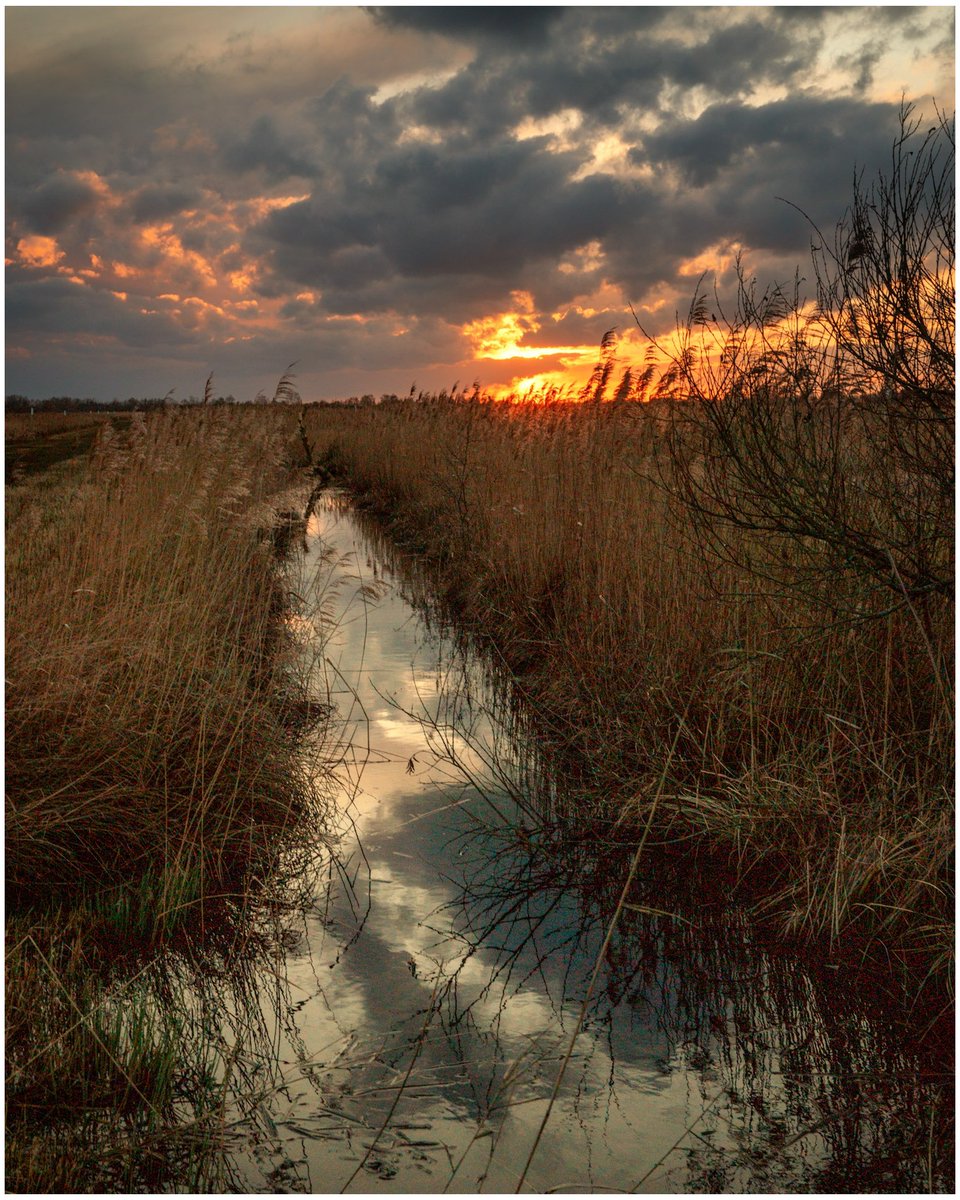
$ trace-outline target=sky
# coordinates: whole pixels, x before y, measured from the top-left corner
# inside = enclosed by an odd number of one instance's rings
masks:
[[[644,349],[630,306],[653,335],[667,336],[705,270],[724,296],[733,284],[736,254],[759,279],[792,279],[798,266],[809,274],[811,224],[831,231],[850,201],[855,168],[871,176],[889,162],[901,98],[954,111],[954,7],[175,7],[60,7],[6,7],[6,393],[116,398],[200,394],[211,371],[216,392],[245,400],[272,389],[290,363],[305,401],[480,384],[495,390],[585,378],[606,330],[616,328],[627,360]]]

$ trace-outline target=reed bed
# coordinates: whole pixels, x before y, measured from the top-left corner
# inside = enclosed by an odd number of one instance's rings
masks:
[[[283,601],[269,546],[240,516],[282,483],[279,467],[289,433],[282,416],[267,423],[258,413],[210,412],[166,413],[148,423],[138,416],[124,439],[105,426],[88,471],[50,496],[48,483],[13,496],[7,508],[7,870],[14,894],[63,893],[140,876],[158,863],[178,877],[192,873],[217,879],[257,841],[260,824],[274,825],[290,816],[289,759],[272,685],[275,667],[270,658]]]
[[[121,1190],[135,1178],[135,1158],[147,1143],[157,1180],[172,1166],[165,1153],[176,1141],[191,1172],[207,1137],[181,1139],[184,1080],[206,1078],[203,1048],[191,1059],[155,996],[122,983],[156,951],[187,934],[214,934],[225,913],[243,908],[305,817],[316,814],[314,782],[298,757],[288,716],[298,688],[283,634],[288,596],[272,530],[295,456],[296,416],[283,405],[236,409],[205,407],[134,415],[124,432],[105,422],[89,460],[62,464],[7,492],[6,655],[7,1068],[8,1184],[19,1191],[86,1190],[93,1178]],[[109,1143],[113,1184],[96,1167]]]
[[[917,979],[947,981],[952,955],[952,603],[947,597],[925,596],[921,619],[915,605],[893,604],[857,572],[825,571],[812,588],[802,545],[749,531],[726,535],[720,548],[698,529],[671,473],[684,406],[673,400],[649,403],[492,403],[475,393],[394,401],[369,409],[308,408],[306,423],[313,450],[404,540],[433,559],[444,599],[495,645],[528,697],[560,769],[581,788],[585,808],[625,829],[643,829],[666,762],[671,768],[658,805],[658,842],[700,847],[750,883],[759,906],[781,929],[878,956],[896,956]],[[797,567],[807,585],[788,587]]]

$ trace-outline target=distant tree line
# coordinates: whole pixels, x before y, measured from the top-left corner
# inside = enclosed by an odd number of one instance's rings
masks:
[[[27,413],[31,411],[58,411],[70,413],[96,412],[145,411],[162,408],[166,404],[172,403],[169,397],[147,398],[130,397],[124,400],[102,401],[90,398],[78,398],[67,396],[58,396],[37,400],[18,394],[8,394],[5,399],[5,411],[9,413]],[[235,397],[230,396],[213,398],[209,403],[220,404],[235,403]],[[192,396],[181,403],[188,404],[201,403],[197,397]]]
[[[396,393],[384,393],[378,398],[372,394],[368,393],[360,396],[351,396],[346,398],[342,403],[352,407],[367,407],[385,403],[394,402],[400,399]]]
[[[63,396],[35,399],[19,394],[8,394],[5,398],[5,412],[10,413],[28,413],[32,411],[57,411],[71,413],[149,411],[169,405],[186,406],[206,404],[219,405],[242,403],[266,403],[270,402],[264,393],[260,393],[252,402],[238,401],[233,395],[201,397],[193,394],[181,400],[173,399],[169,394],[165,397],[114,399],[110,401]],[[303,402],[298,393],[275,396],[273,402],[302,403],[307,407],[366,407],[400,402],[401,397],[396,393],[384,393],[378,397],[372,394],[354,395],[342,400],[320,400]],[[418,397],[422,400],[432,398],[422,391]]]

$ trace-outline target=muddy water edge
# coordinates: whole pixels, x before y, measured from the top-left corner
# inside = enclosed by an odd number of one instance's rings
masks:
[[[313,880],[308,902],[286,920],[282,949],[269,974],[252,974],[200,1022],[219,1021],[218,1040],[249,1047],[230,1067],[245,1076],[247,1103],[225,1112],[225,1186],[242,1191],[461,1193],[531,1191],[714,1192],[928,1192],[953,1191],[953,1081],[944,1038],[907,1036],[918,1023],[836,962],[777,944],[724,897],[725,887],[682,857],[646,851],[617,920],[612,921],[636,847],[613,828],[588,827],[540,759],[511,683],[431,611],[429,581],[415,558],[399,553],[335,491],[323,493],[307,526],[296,626],[315,690],[332,696],[343,736],[334,774],[332,850]],[[206,1005],[200,987],[184,1005],[198,1014]]]

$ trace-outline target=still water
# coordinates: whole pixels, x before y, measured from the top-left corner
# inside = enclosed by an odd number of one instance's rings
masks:
[[[287,931],[283,957],[255,991],[265,1050],[244,1069],[265,1075],[255,1120],[238,1113],[230,1149],[233,1191],[463,1193],[570,1192],[919,1191],[952,1190],[951,1080],[911,1053],[883,1014],[839,982],[827,963],[816,969],[757,941],[748,923],[687,877],[673,878],[670,866],[642,863],[637,882],[604,949],[633,848],[617,845],[616,832],[585,831],[525,745],[508,693],[481,658],[428,626],[414,569],[365,532],[345,501],[331,493],[309,522],[297,624],[317,693],[335,701],[342,732],[328,852],[303,915]]]

